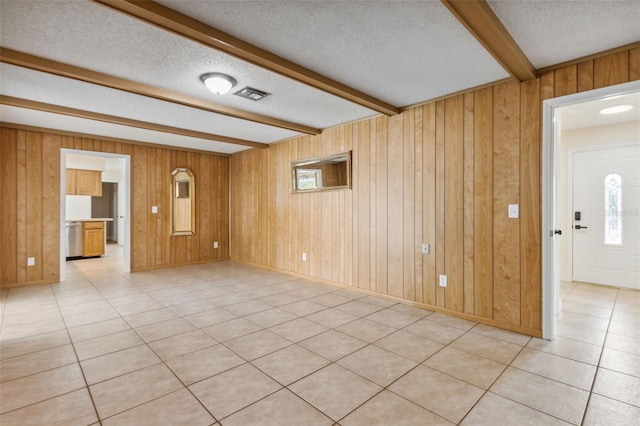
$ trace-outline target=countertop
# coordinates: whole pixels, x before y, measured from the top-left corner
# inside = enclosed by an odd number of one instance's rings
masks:
[[[67,219],[64,221],[69,222],[89,222],[108,221],[113,221],[113,219],[111,218],[86,218],[84,219]]]

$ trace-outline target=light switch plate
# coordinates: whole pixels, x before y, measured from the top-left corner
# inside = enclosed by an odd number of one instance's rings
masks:
[[[28,257],[27,262],[27,266],[34,266],[35,264],[35,257]]]
[[[422,254],[429,254],[430,252],[430,244],[426,243],[423,243],[422,246]]]
[[[445,275],[439,275],[439,286],[442,287],[447,287],[447,276]]]
[[[517,204],[509,204],[508,209],[508,217],[511,218],[518,218],[519,216],[519,205]]]
[[[158,212],[158,207],[156,206],[152,206],[151,210],[152,214],[157,214]]]
[[[307,254],[308,253],[304,252],[302,254],[302,261],[307,261]]]
[[[213,246],[213,247],[217,249],[219,246],[218,241],[214,241]]]

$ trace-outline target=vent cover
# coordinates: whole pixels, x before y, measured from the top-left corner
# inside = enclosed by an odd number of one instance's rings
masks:
[[[255,101],[258,101],[270,94],[268,93],[248,86],[234,93],[234,95]]]

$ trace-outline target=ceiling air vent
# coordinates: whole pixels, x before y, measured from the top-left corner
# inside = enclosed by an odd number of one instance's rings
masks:
[[[265,97],[269,95],[269,93],[253,88],[247,86],[233,94],[254,101],[258,101]]]

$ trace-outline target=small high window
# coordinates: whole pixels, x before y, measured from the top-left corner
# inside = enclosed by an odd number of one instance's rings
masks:
[[[622,184],[620,175],[616,174],[611,174],[606,176],[604,185],[605,189],[605,219],[604,228],[605,244],[612,245],[622,245],[622,220],[621,216],[622,206]]]

